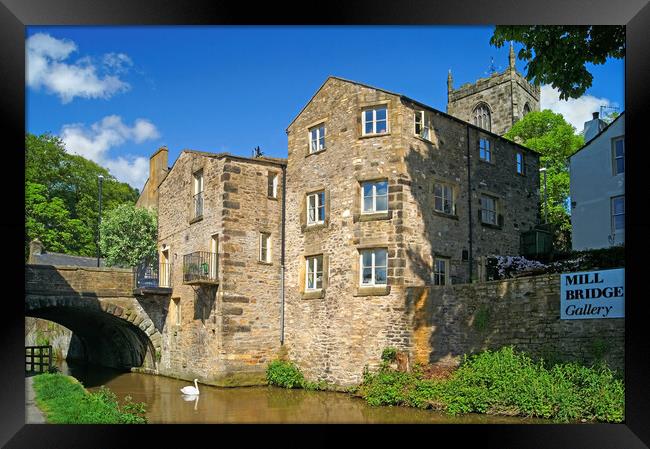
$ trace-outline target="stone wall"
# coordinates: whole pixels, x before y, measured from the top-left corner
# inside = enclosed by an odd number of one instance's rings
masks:
[[[624,319],[560,320],[560,274],[553,274],[499,281],[442,287],[416,287],[408,289],[407,298],[409,313],[412,317],[413,343],[410,354],[414,362],[453,365],[459,363],[463,355],[487,349],[497,349],[506,345],[513,345],[519,350],[526,351],[534,356],[559,361],[595,362],[602,357],[612,368],[624,369]]]
[[[166,375],[188,379],[199,378],[203,383],[228,384],[233,377],[238,377],[237,383],[263,383],[265,366],[280,346],[280,257],[282,164],[264,158],[248,159],[219,154],[183,151],[160,187],[158,249],[167,251],[172,264],[172,292],[163,333],[163,353],[159,371]],[[196,251],[211,251],[211,238],[218,241],[218,257],[217,282],[213,284],[189,285],[183,283],[183,256]],[[203,214],[201,218],[194,217],[192,209],[193,177],[198,170],[203,170]],[[260,231],[271,233],[272,263],[259,262]],[[268,171],[278,174],[278,198],[268,198]],[[247,381],[241,376],[250,375]],[[181,317],[177,318],[177,306]]]

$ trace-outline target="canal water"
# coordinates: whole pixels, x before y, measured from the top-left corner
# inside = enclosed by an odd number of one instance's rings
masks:
[[[147,403],[147,418],[149,423],[343,423],[382,423],[505,424],[524,424],[549,423],[549,420],[493,416],[473,414],[451,417],[439,412],[403,407],[371,407],[364,401],[344,393],[296,390],[291,390],[274,387],[255,387],[221,388],[199,384],[200,395],[192,397],[184,396],[179,390],[183,387],[194,383],[160,376],[117,371],[106,368],[62,362],[59,368],[63,373],[76,377],[91,392],[105,385],[121,399],[128,395],[135,401]]]

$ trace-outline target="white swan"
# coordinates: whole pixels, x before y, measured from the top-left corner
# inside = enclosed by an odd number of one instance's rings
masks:
[[[200,393],[198,387],[197,380],[199,379],[194,379],[194,387],[190,386],[186,386],[180,389],[180,390],[183,394],[190,395],[197,395]]]

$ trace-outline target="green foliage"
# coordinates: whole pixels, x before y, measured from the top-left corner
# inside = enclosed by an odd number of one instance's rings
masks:
[[[504,26],[500,25],[495,28],[490,44],[500,47],[508,41],[516,41],[523,44],[524,48],[519,51],[518,58],[527,62],[526,69],[526,79],[539,85],[548,84],[560,91],[560,99],[579,98],[592,84],[593,77],[586,68],[586,64],[604,64],[607,58],[625,58],[625,26],[598,26],[590,25],[570,26],[544,25]]]
[[[153,260],[156,255],[157,227],[157,218],[156,213],[144,208],[138,208],[131,204],[121,204],[106,214],[101,224],[100,248],[105,257],[108,266],[134,266],[145,260]]]
[[[554,235],[554,247],[560,250],[570,250],[571,221],[567,201],[569,194],[569,157],[585,143],[582,136],[575,134],[575,128],[564,120],[563,115],[547,110],[530,113],[514,124],[504,137],[517,142],[540,153],[540,167],[546,167],[546,199],[544,203],[544,175],[540,172],[540,192],[542,196],[540,199],[541,215],[547,217],[547,221],[552,227]]]
[[[266,377],[269,384],[291,389],[292,388],[302,388],[305,381],[303,374],[300,371],[294,364],[288,361],[276,360],[270,363],[267,368]]]
[[[146,407],[144,403],[134,403],[130,397],[125,397],[124,402],[120,405],[115,394],[105,387],[101,387],[97,392],[91,393],[86,392],[82,385],[73,378],[60,374],[42,374],[34,377],[35,399],[40,408],[46,413],[48,422],[56,424],[141,424],[147,422],[145,415]]]
[[[390,363],[395,361],[397,356],[397,352],[396,348],[392,347],[388,347],[383,350],[381,357],[381,360],[385,362]]]
[[[25,254],[27,258],[29,241],[38,238],[42,241],[47,251],[89,256],[97,254],[95,241],[98,221],[98,176],[103,175],[105,179],[102,190],[102,208],[104,213],[123,203],[133,203],[137,200],[138,191],[127,184],[116,181],[107,170],[93,162],[80,156],[66,153],[63,142],[58,137],[47,134],[38,136],[28,133],[25,137],[25,155],[26,159],[25,180],[26,223],[25,242]]]
[[[469,413],[502,414],[548,418],[564,422],[574,422],[581,419],[605,422],[622,422],[624,415],[624,384],[604,363],[593,368],[572,363],[558,364],[546,368],[542,360],[534,361],[524,353],[517,352],[511,347],[505,347],[498,351],[486,351],[467,358],[450,378],[445,380],[425,379],[418,373],[402,373],[384,368],[375,374],[364,372],[364,381],[355,391],[371,405],[402,405],[443,410],[450,414]]]

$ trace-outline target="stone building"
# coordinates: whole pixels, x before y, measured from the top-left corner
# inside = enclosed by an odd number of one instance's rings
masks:
[[[540,110],[540,87],[528,82],[525,77],[516,71],[514,50],[511,44],[509,58],[509,67],[502,73],[493,73],[490,77],[480,79],[473,83],[465,84],[454,90],[451,69],[447,81],[448,92],[447,113],[499,135],[505,134],[515,123],[529,112]]]
[[[160,185],[165,178],[169,170],[168,163],[168,150],[166,146],[162,146],[150,158],[150,165],[149,176],[136,203],[136,207],[151,208],[157,208],[158,204],[158,190]]]
[[[527,231],[538,223],[539,154],[472,124],[395,93],[330,76],[288,127],[286,250],[286,345],[289,355],[310,378],[348,385],[360,382],[364,365],[377,366],[383,348],[391,346],[408,352],[411,348],[411,328],[407,322],[405,289],[411,286],[465,283],[477,277],[477,259],[488,254],[517,255],[520,250],[520,231]]]
[[[158,239],[160,263],[160,285],[172,288],[163,331],[163,347],[158,369],[161,374],[188,379],[199,378],[201,382],[221,385],[236,381],[238,385],[263,382],[265,366],[275,356],[280,345],[280,329],[283,179],[285,160],[262,157],[251,159],[229,155],[184,150],[159,186],[158,225]]]

